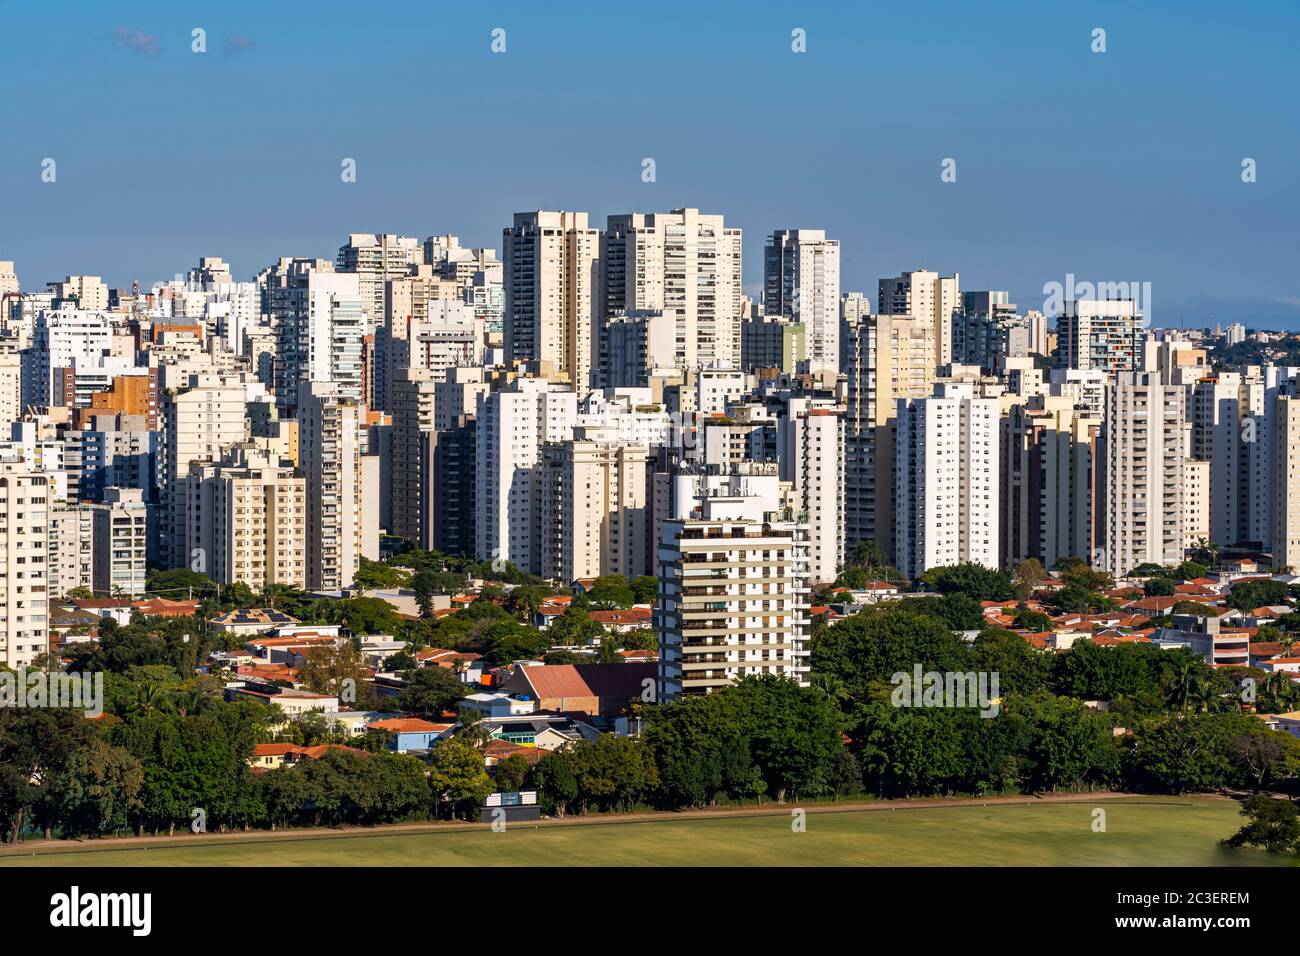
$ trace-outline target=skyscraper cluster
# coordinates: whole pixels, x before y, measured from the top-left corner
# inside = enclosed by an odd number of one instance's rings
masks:
[[[762,287],[742,283],[743,234],[721,215],[683,209],[610,215],[602,226],[580,211],[521,211],[503,230],[500,250],[463,247],[456,236],[349,235],[334,258],[284,257],[239,282],[219,257],[148,289],[111,289],[96,276],[73,275],[24,292],[11,261],[0,262],[0,414],[10,412],[9,438],[0,443],[0,585],[8,612],[0,626],[0,663],[26,664],[49,647],[48,602],[81,587],[99,594],[142,594],[147,567],[195,569],[222,585],[289,586],[325,595],[346,593],[364,558],[378,559],[383,533],[429,549],[501,563],[562,583],[610,574],[659,578],[660,694],[700,693],[746,673],[807,677],[812,597],[862,554],[876,555],[875,574],[915,580],[933,567],[969,562],[1006,569],[1033,557],[1048,567],[1073,556],[1120,576],[1145,563],[1173,564],[1204,542],[1270,553],[1278,567],[1300,566],[1300,470],[1294,369],[1270,366],[1216,368],[1204,334],[1150,329],[1135,299],[1065,300],[1052,329],[1043,311],[1019,308],[1005,290],[962,290],[959,275],[919,269],[880,279],[873,296],[841,287],[840,244],[820,229],[776,228],[762,242]]]

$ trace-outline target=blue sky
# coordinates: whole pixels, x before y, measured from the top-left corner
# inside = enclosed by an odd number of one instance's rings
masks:
[[[1007,288],[1021,308],[1042,307],[1044,282],[1077,280],[1151,282],[1156,324],[1244,321],[1251,326],[1299,328],[1300,109],[1300,3],[1042,2],[777,3],[718,0],[642,3],[247,2],[29,3],[0,0],[0,102],[5,104],[0,169],[0,259],[14,259],[25,288],[71,273],[100,274],[117,286],[169,277],[205,255],[223,255],[242,279],[281,255],[332,256],[348,232],[455,233],[471,244],[496,246],[513,211],[540,208],[586,209],[598,225],[611,213],[695,205],[745,229],[747,287],[761,283],[763,235],[778,227],[822,227],[842,243],[842,287],[875,293],[877,278],[917,267],[961,272],[963,288]],[[190,52],[193,28],[207,30],[208,53]],[[791,52],[791,29],[807,30],[807,53]],[[940,162],[957,159],[957,182],[940,182]],[[344,157],[357,160],[357,183],[340,181]],[[491,53],[491,30],[506,29],[506,53]],[[1258,182],[1240,181],[1245,157],[1257,161]],[[644,157],[656,159],[656,183],[640,181]],[[46,156],[57,161],[56,183],[39,178]],[[1106,53],[1090,51],[1096,27],[1106,29]]]

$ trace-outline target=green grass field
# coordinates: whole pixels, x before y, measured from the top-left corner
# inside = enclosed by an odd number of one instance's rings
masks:
[[[788,816],[675,819],[538,828],[518,824],[499,834],[489,830],[407,834],[352,834],[313,839],[292,835],[267,841],[123,848],[94,847],[29,855],[0,854],[0,865],[90,866],[353,865],[489,866],[494,865],[1048,865],[1141,866],[1178,865],[1264,865],[1281,862],[1259,851],[1230,851],[1216,845],[1240,826],[1236,804],[1222,799],[1135,799],[1091,802],[898,809],[808,814],[806,832],[794,833]],[[1093,805],[1106,810],[1106,832],[1092,832]]]

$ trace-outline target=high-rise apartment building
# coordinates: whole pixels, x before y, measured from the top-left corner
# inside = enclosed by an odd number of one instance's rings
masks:
[[[650,519],[647,498],[647,447],[614,442],[609,428],[577,428],[574,440],[546,445],[543,449],[541,498],[542,576],[564,582],[614,573],[634,578],[651,572],[646,563],[646,544]]]
[[[787,430],[788,444],[784,454],[787,458],[800,513],[799,518],[808,528],[808,555],[810,580],[812,584],[834,583],[845,558],[845,427],[842,407],[816,407],[805,400],[793,401]]]
[[[140,597],[145,593],[149,534],[148,520],[150,512],[140,488],[106,488],[103,502],[92,506],[93,524],[93,571],[94,589],[99,595]]]
[[[592,382],[593,364],[599,348],[600,231],[589,227],[586,212],[540,212],[516,213],[513,226],[503,231],[504,319],[504,345],[507,364],[522,361],[535,363],[542,374],[585,390]]]
[[[1271,546],[1275,568],[1289,568],[1291,573],[1300,568],[1300,396],[1280,395],[1275,398],[1274,428],[1272,433],[1273,451],[1273,535]]]
[[[1158,373],[1120,372],[1107,391],[1106,412],[1099,441],[1099,484],[1103,489],[1100,501],[1098,535],[1103,568],[1119,576],[1144,563],[1175,565],[1183,559],[1184,529],[1183,507],[1184,463],[1189,451],[1191,430],[1185,416],[1185,388],[1165,384]]]
[[[211,557],[205,553],[195,554],[188,543],[198,514],[185,480],[196,463],[219,461],[225,446],[244,440],[246,433],[246,401],[250,386],[229,377],[213,374],[193,375],[184,389],[173,394],[164,394],[162,413],[163,426],[157,470],[161,488],[162,509],[160,555],[166,567],[189,567],[201,571]],[[202,567],[193,567],[196,560]],[[251,386],[261,392],[260,386]]]
[[[334,267],[338,273],[351,273],[357,275],[357,291],[362,309],[368,313],[372,322],[378,323],[385,313],[384,304],[385,287],[388,280],[406,275],[412,266],[420,264],[423,259],[423,243],[417,238],[383,234],[350,234],[346,243],[339,248]]]
[[[220,462],[199,465],[188,478],[200,518],[194,530],[196,545],[209,555],[208,575],[219,584],[243,583],[257,592],[274,583],[300,589],[307,587],[307,481],[290,463],[250,443],[232,445]]]
[[[542,487],[542,449],[548,443],[570,441],[578,412],[575,392],[541,378],[518,378],[502,389],[478,397],[476,415],[477,464],[476,509],[477,556],[482,560],[506,560],[531,573],[540,573],[543,564],[541,515]]]
[[[1011,406],[1002,417],[1000,446],[1001,496],[999,515],[1000,564],[1008,568],[1030,557],[1050,568],[1063,558],[1078,557],[1090,560],[1095,548],[1094,535],[1096,496],[1096,442],[1102,421],[1067,397],[1038,394]]]
[[[47,557],[51,501],[49,477],[32,471],[26,464],[0,462],[0,545],[0,644],[0,662],[11,668],[28,666],[39,656],[49,651],[48,602],[50,598]]]
[[[96,276],[69,275],[63,281],[46,283],[57,305],[60,301],[78,310],[91,312],[107,310],[109,306],[109,290],[100,277]]]
[[[802,323],[806,332],[806,355],[812,370],[838,370],[840,355],[840,252],[838,240],[827,240],[824,230],[792,229],[774,231],[765,242],[765,315],[781,317]]]
[[[722,215],[701,214],[697,208],[679,208],[666,213],[634,213],[610,216],[600,244],[604,283],[604,316],[639,310],[671,311],[677,323],[675,337],[679,354],[687,366],[720,364],[734,367],[740,359],[741,279],[742,238],[740,229],[726,227]]]
[[[1110,374],[1141,369],[1142,363],[1141,334],[1142,318],[1133,299],[1111,299],[1107,300],[1072,300],[1065,303],[1064,312],[1058,321],[1059,341],[1059,364],[1066,368],[1103,371]]]
[[[391,516],[390,533],[426,547],[432,546],[431,496],[428,485],[434,477],[431,455],[435,423],[436,374],[426,369],[406,368],[399,370],[393,383],[391,413],[393,417]]]
[[[757,465],[744,472],[705,482],[706,494],[697,500],[688,495],[678,501],[677,516],[662,522],[658,554],[659,592],[654,618],[659,641],[658,699],[664,701],[717,690],[745,676],[769,674],[787,677],[806,685],[809,680],[809,634],[807,529],[787,511],[778,511],[776,465]],[[756,495],[747,486],[754,481],[771,487]],[[674,481],[691,485],[692,477],[680,474]]]
[[[361,406],[336,382],[302,382],[298,405],[300,466],[306,478],[307,587],[312,590],[338,590],[350,585],[362,556],[377,556],[377,524],[372,526],[378,512],[378,487],[368,487],[361,449]],[[375,512],[367,516],[368,505]],[[377,486],[377,470],[372,478]]]
[[[930,271],[918,270],[879,280],[878,311],[880,315],[908,316],[929,321],[933,327],[936,366],[953,362],[953,315],[960,308],[959,275],[945,277]]]
[[[886,315],[847,318],[841,333],[841,367],[846,376],[847,396],[845,419],[845,537],[848,551],[865,541],[873,541],[888,555],[894,549],[894,426],[898,398],[924,398],[932,393],[937,367],[933,321],[928,318]]]
[[[999,412],[997,399],[976,397],[969,383],[939,383],[932,397],[898,399],[895,457],[896,509],[895,548],[897,568],[912,579],[935,567],[971,562],[993,568],[999,566]]]

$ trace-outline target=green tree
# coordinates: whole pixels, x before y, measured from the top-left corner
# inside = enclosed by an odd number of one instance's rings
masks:
[[[493,784],[485,769],[481,754],[470,745],[454,738],[437,742],[430,750],[428,780],[430,789],[434,796],[434,813],[437,818],[445,811],[450,818],[463,817],[471,820],[474,812],[486,797],[494,791]]]
[[[1005,601],[1013,598],[1013,587],[1010,573],[985,567],[972,561],[955,565],[930,569],[921,576],[921,581],[930,588],[943,594],[960,593],[976,601]]]
[[[515,792],[523,789],[524,783],[531,769],[529,762],[522,755],[514,754],[500,761],[495,768],[494,782],[497,790],[503,792]]]
[[[425,666],[406,673],[407,685],[392,700],[397,709],[426,717],[437,717],[445,711],[453,709],[465,695],[465,688],[455,673],[447,668],[435,666]]]
[[[1289,799],[1276,799],[1260,793],[1244,800],[1239,813],[1250,820],[1236,834],[1222,841],[1225,846],[1237,848],[1244,846],[1262,847],[1272,854],[1293,853],[1300,852],[1300,815],[1294,802]]]

